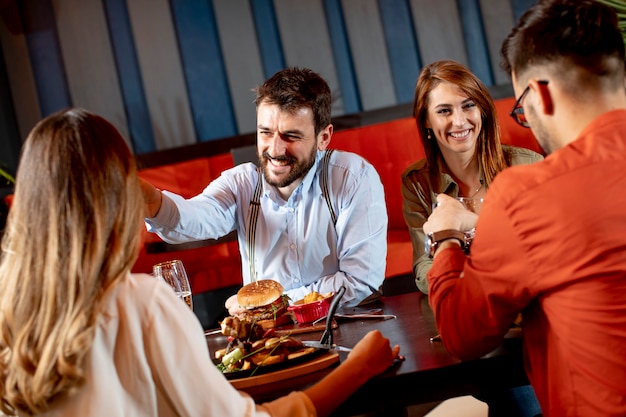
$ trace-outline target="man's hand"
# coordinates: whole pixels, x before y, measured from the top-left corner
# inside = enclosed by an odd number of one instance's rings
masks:
[[[161,206],[162,200],[162,193],[151,184],[141,178],[139,178],[141,188],[144,199],[145,207],[144,212],[144,216],[147,218],[155,217],[159,211]]]
[[[423,226],[424,233],[427,234],[443,230],[452,229],[462,231],[468,231],[475,227],[478,215],[468,210],[456,199],[445,194],[438,194],[437,199],[438,205]]]

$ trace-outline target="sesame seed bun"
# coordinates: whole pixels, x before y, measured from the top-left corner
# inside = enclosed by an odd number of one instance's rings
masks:
[[[237,300],[240,306],[247,308],[256,308],[270,304],[282,296],[284,289],[282,285],[278,282],[273,280],[258,280],[242,287],[237,294]]]

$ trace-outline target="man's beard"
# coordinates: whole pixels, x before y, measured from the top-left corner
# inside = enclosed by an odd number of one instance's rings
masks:
[[[317,151],[316,147],[313,147],[312,151],[308,158],[299,162],[295,158],[284,155],[275,157],[271,157],[267,152],[263,152],[259,159],[259,163],[261,164],[266,182],[271,185],[280,188],[288,186],[297,180],[304,177],[315,163]],[[276,161],[286,161],[290,164],[293,164],[291,170],[285,178],[279,181],[270,178],[270,169],[268,166],[270,163],[269,159]]]

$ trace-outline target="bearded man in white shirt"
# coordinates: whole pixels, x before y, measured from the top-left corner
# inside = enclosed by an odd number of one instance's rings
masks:
[[[257,150],[260,168],[249,162],[225,171],[200,194],[188,199],[166,191],[162,192],[142,180],[148,230],[156,233],[168,243],[177,243],[221,237],[237,229],[243,272],[243,284],[259,279],[272,279],[280,282],[291,299],[296,301],[311,292],[325,293],[338,290],[343,284],[346,289],[343,299],[345,305],[352,306],[377,295],[385,276],[387,217],[383,186],[375,169],[361,157],[353,153],[327,150],[333,133],[331,121],[331,92],[326,82],[310,69],[288,68],[277,73],[256,89],[257,125]]]

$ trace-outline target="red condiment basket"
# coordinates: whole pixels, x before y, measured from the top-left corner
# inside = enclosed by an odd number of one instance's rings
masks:
[[[335,293],[331,293],[330,295],[321,300],[308,303],[303,303],[303,299],[297,301],[292,305],[288,307],[288,311],[293,312],[295,318],[298,323],[310,323],[327,315],[332,300]]]

